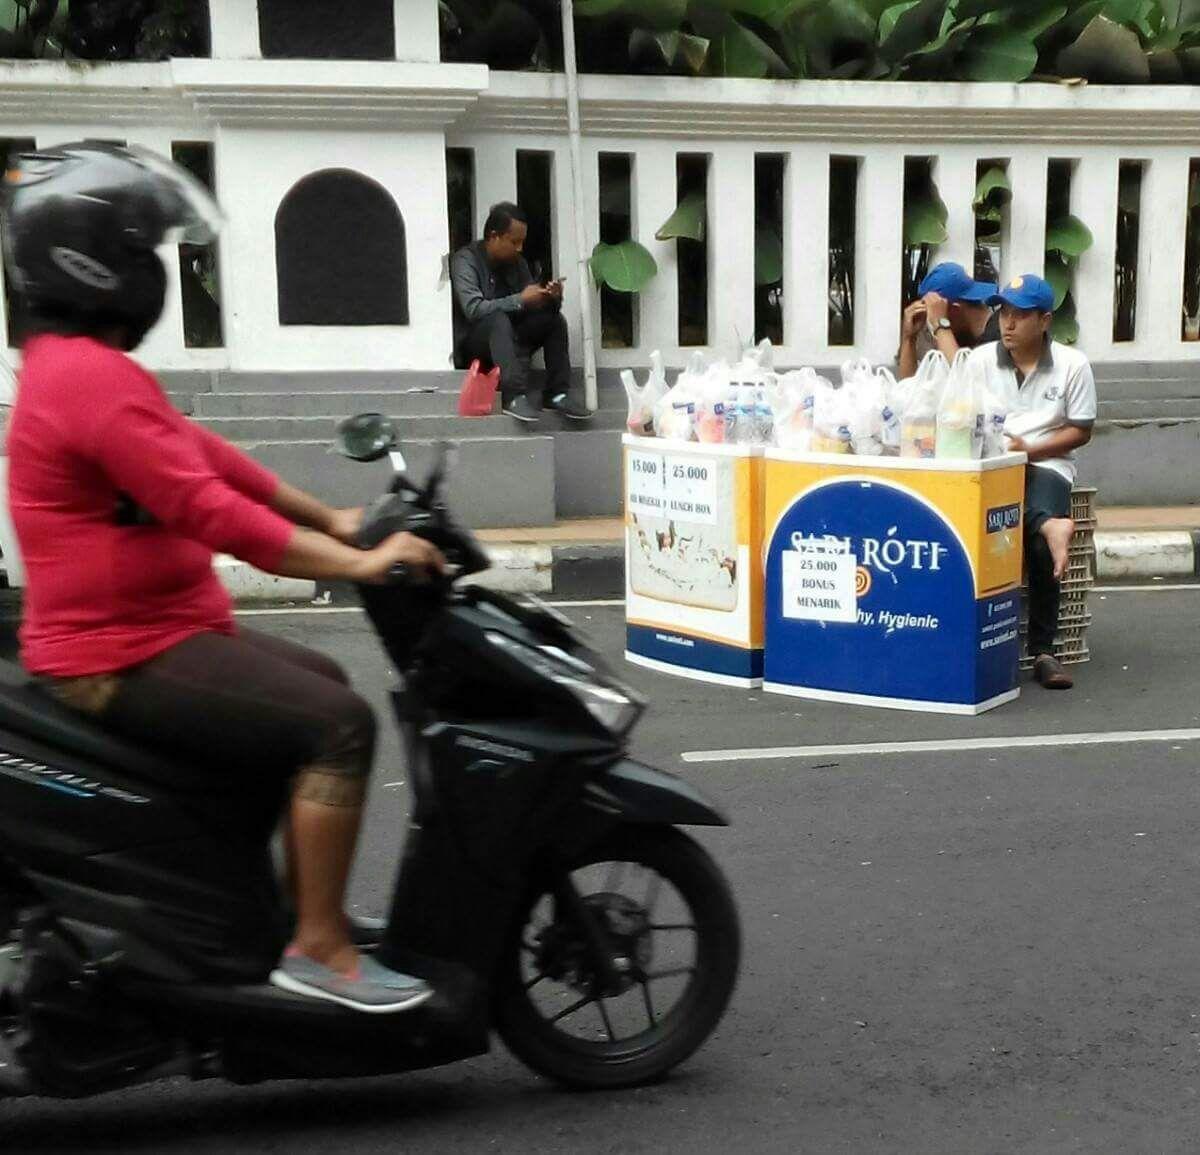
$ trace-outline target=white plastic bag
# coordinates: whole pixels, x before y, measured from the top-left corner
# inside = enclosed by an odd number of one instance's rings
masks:
[[[675,382],[654,406],[653,425],[656,436],[669,440],[688,441],[693,440],[697,406],[706,371],[703,353],[696,352],[692,356],[688,365],[678,376]]]
[[[832,384],[809,367],[785,373],[777,379],[773,436],[774,444],[781,448],[803,451],[810,449],[813,430],[815,397],[820,390],[832,390]]]
[[[849,453],[851,449],[853,410],[849,391],[835,388],[817,389],[814,399],[814,425],[810,448],[813,453]]]
[[[864,372],[860,370],[847,385],[843,385],[843,392],[847,393],[852,414],[851,427],[851,449],[857,456],[880,456],[883,452],[882,412],[885,407],[882,382],[872,371]]]
[[[660,351],[656,350],[650,354],[650,367],[645,384],[639,387],[631,370],[623,370],[620,377],[627,396],[628,405],[627,428],[630,433],[641,436],[653,435],[653,417],[656,405],[667,391],[663,359]]]
[[[977,459],[981,455],[983,444],[982,406],[977,376],[970,366],[970,350],[960,349],[951,365],[937,414],[936,458],[963,460]]]
[[[880,434],[883,456],[898,456],[900,450],[904,405],[900,395],[900,388],[890,370],[883,366],[878,366],[874,372],[882,400],[880,414]]]
[[[937,421],[944,384],[949,374],[949,365],[944,355],[938,350],[931,350],[921,361],[913,377],[899,383],[898,389],[908,394],[901,422],[901,444],[900,453],[901,457],[930,458],[935,457]]]
[[[694,428],[697,440],[706,443],[724,443],[726,434],[726,418],[725,411],[726,397],[729,390],[730,368],[726,362],[719,361],[708,368],[699,386]]]

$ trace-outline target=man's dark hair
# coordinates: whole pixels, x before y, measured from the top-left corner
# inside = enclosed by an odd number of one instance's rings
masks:
[[[514,221],[528,225],[528,218],[524,211],[515,203],[507,202],[501,202],[492,206],[486,219],[483,232],[484,239],[494,234],[504,236],[509,230]]]

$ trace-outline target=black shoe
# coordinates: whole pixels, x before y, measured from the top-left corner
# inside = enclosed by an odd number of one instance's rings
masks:
[[[529,400],[528,398],[522,395],[505,404],[502,411],[517,420],[525,423],[536,424],[540,418],[539,412]]]
[[[1034,664],[1034,677],[1044,687],[1048,689],[1065,690],[1073,687],[1073,680],[1062,665],[1054,655],[1043,653],[1036,656]]]
[[[557,412],[562,416],[574,420],[589,420],[593,415],[592,411],[576,402],[572,401],[566,393],[557,395],[549,400],[546,407]]]

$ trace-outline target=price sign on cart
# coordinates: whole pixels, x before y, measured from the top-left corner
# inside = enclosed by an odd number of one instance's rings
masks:
[[[715,525],[717,518],[717,464],[716,460],[687,456],[665,456],[664,461],[664,482],[667,516],[681,521]]]
[[[692,523],[715,524],[717,520],[717,490],[718,464],[715,459],[667,455],[642,451],[630,451],[628,465],[628,502],[630,510],[634,513]]]

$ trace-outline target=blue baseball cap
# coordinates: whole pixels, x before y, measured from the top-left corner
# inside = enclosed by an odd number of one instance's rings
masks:
[[[922,296],[933,291],[949,301],[962,301],[978,303],[988,303],[997,294],[998,286],[994,283],[975,281],[960,264],[953,262],[943,262],[930,270],[918,287],[918,293]]]
[[[1055,296],[1052,286],[1042,278],[1029,273],[1010,280],[988,303],[992,304],[1006,303],[1016,308],[1041,312],[1053,312]]]

